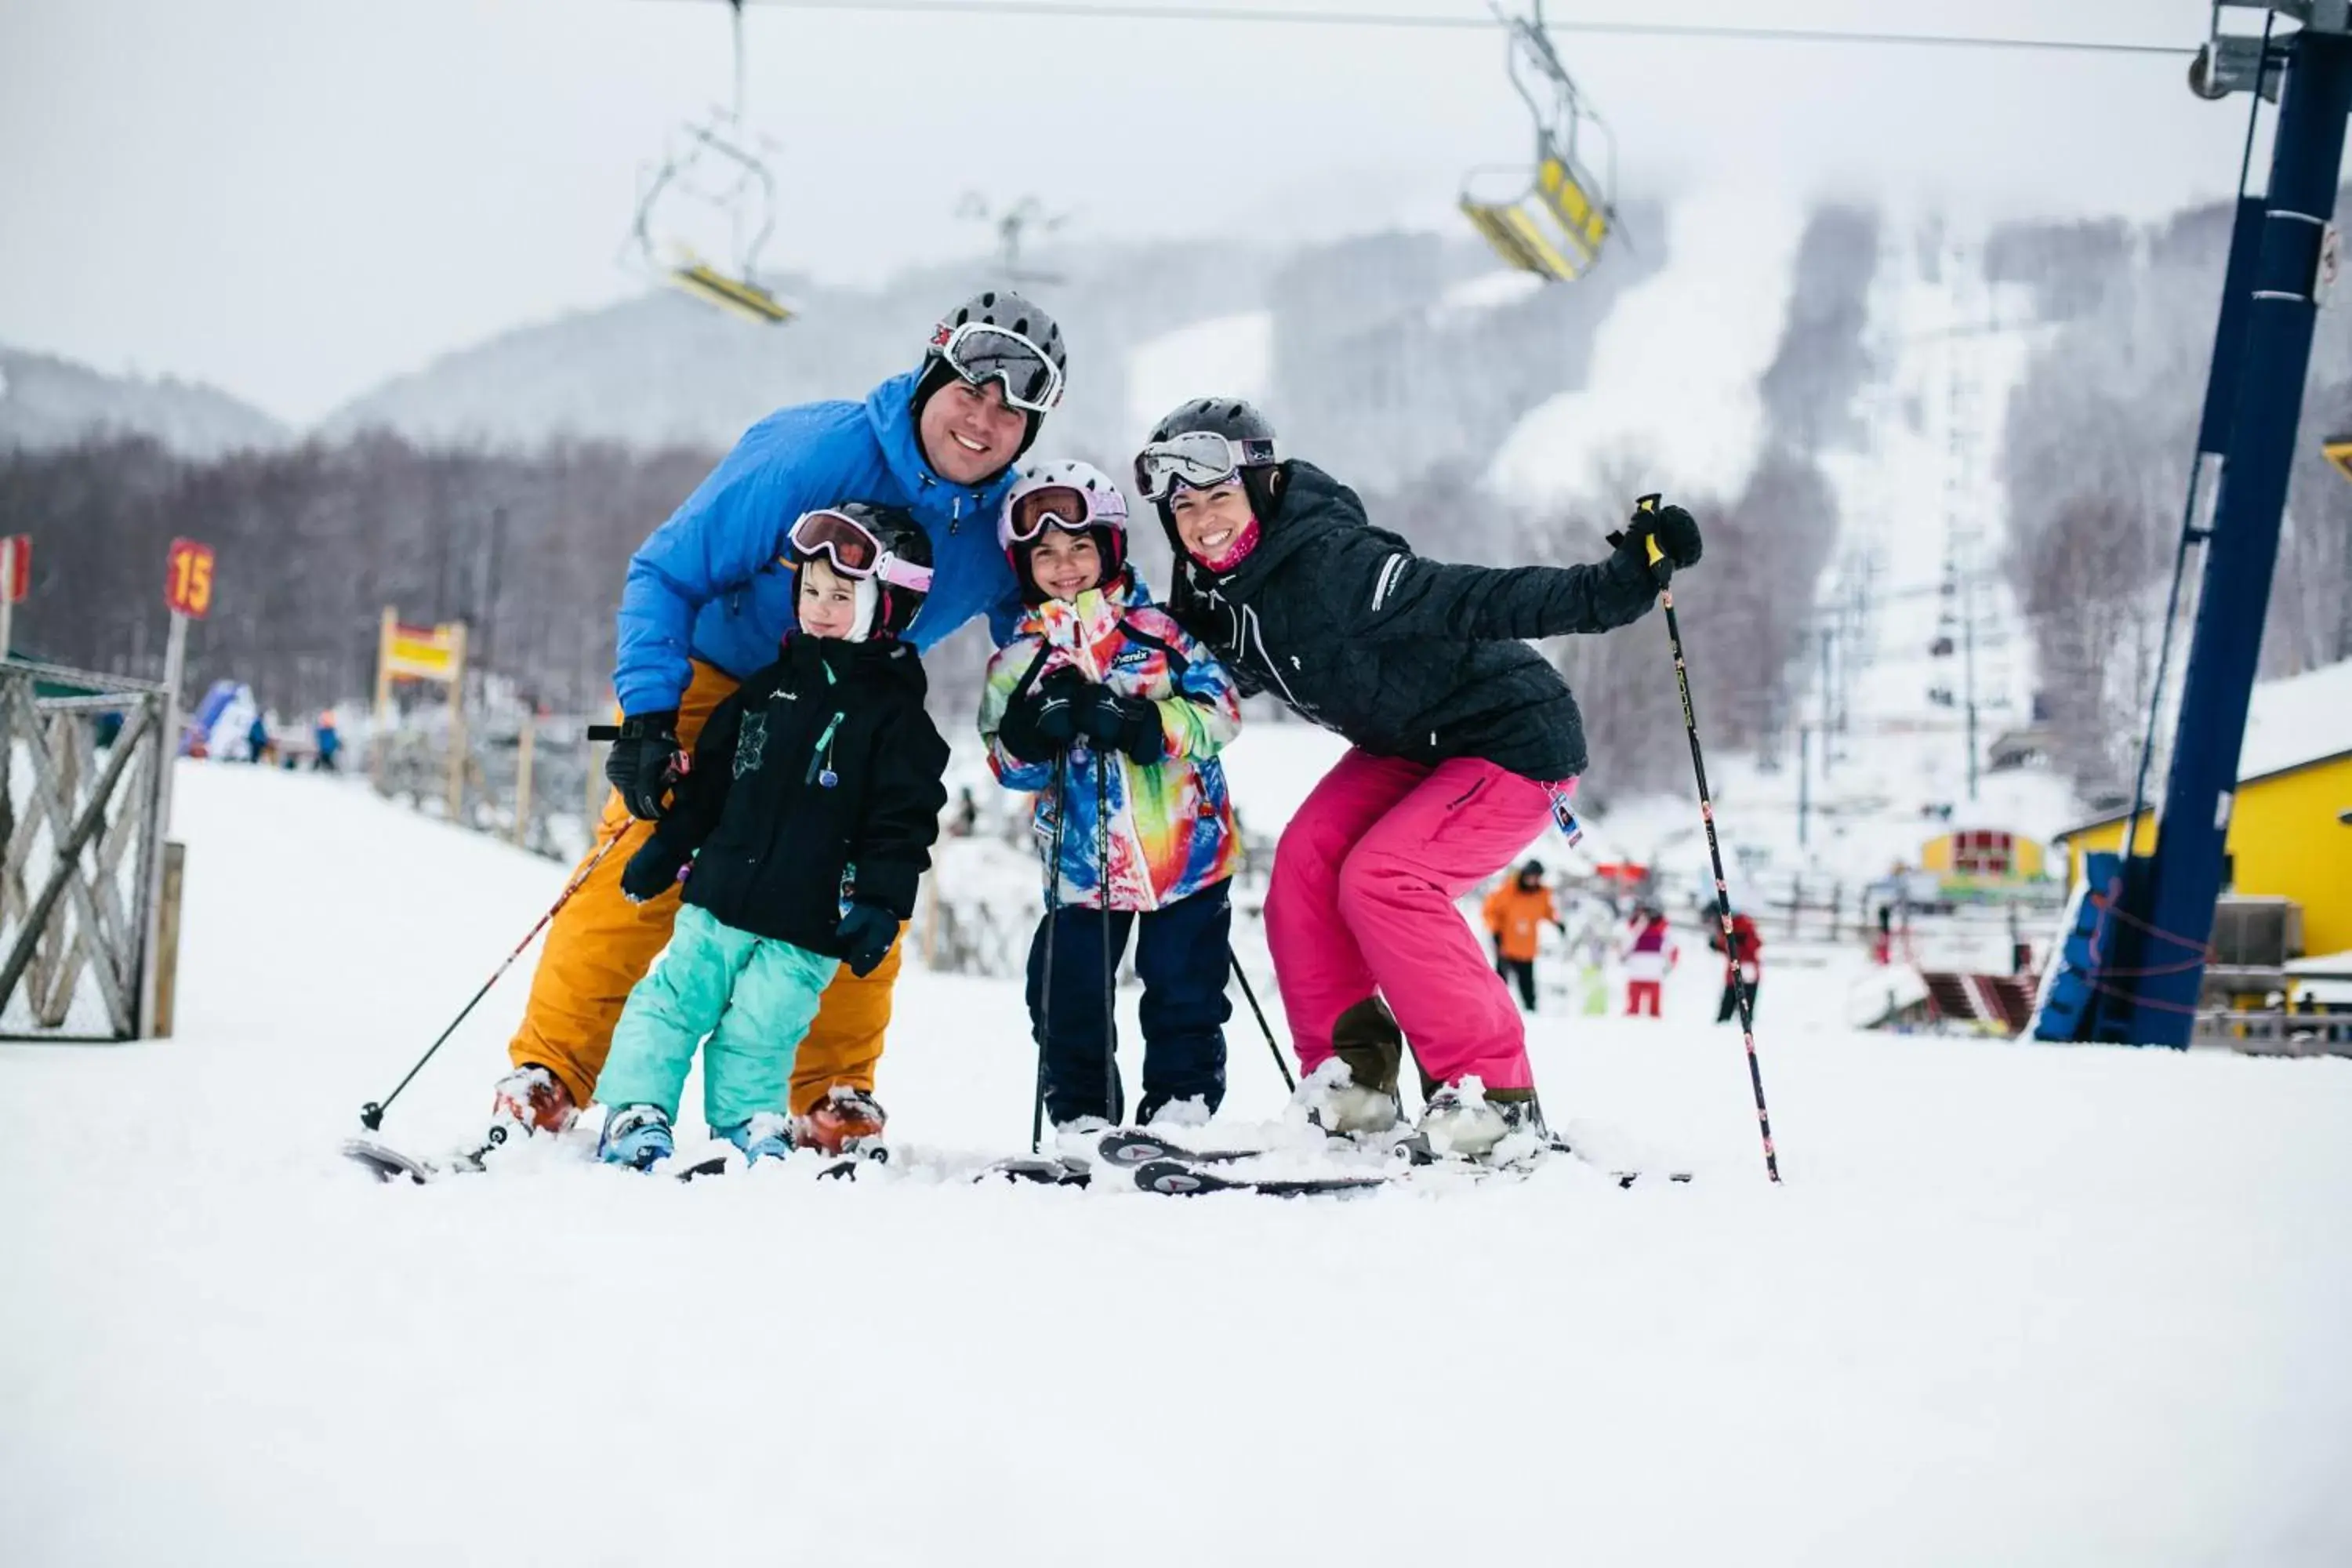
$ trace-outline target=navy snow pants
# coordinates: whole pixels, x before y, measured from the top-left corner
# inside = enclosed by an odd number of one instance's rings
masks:
[[[1198,1098],[1213,1111],[1224,1093],[1226,1052],[1223,1028],[1232,1011],[1226,990],[1231,919],[1228,884],[1222,881],[1174,903],[1142,913],[1067,906],[1040,921],[1029,954],[1027,994],[1034,1032],[1045,1049],[1046,1114],[1056,1126],[1089,1115],[1119,1123],[1125,1106],[1118,1076],[1108,1070],[1117,1036],[1105,969],[1105,920],[1108,921],[1110,961],[1114,966],[1125,952],[1131,927],[1138,926],[1136,966],[1143,988],[1139,1010],[1144,1040],[1143,1092],[1138,1121],[1146,1121],[1171,1101]],[[1049,933],[1053,947],[1053,994],[1045,996],[1045,963]]]

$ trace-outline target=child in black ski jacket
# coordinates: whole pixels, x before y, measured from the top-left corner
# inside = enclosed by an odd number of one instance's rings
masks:
[[[623,873],[622,889],[635,902],[667,895],[683,881],[683,904],[666,955],[630,993],[595,1092],[611,1110],[599,1146],[604,1160],[646,1169],[672,1152],[671,1124],[696,1047],[705,1037],[705,1121],[752,1161],[788,1152],[787,1096],[794,1053],[840,963],[865,976],[880,964],[911,911],[944,804],[948,749],[924,709],[926,680],[915,649],[900,639],[929,585],[930,546],[920,528],[899,510],[853,503],[805,514],[792,529],[798,622],[775,661],[748,677],[703,727],[672,805]]]

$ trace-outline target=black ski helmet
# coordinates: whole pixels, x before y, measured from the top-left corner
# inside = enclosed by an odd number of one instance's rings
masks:
[[[1067,376],[1066,353],[1059,326],[1045,310],[1011,289],[991,289],[976,293],[939,320],[926,350],[920,375],[912,398],[912,412],[919,422],[929,398],[960,373],[943,357],[946,342],[956,328],[974,321],[1007,329],[1029,340],[1045,353],[1059,375]],[[1024,409],[1026,430],[1015,458],[1025,453],[1040,433],[1043,413]]]
[[[827,509],[850,519],[874,536],[889,557],[928,570],[934,564],[929,537],[909,511],[899,507],[852,500]],[[859,586],[858,600],[863,615],[852,640],[902,637],[928,598],[928,592],[887,581],[878,574],[852,580]],[[795,547],[790,552],[796,572],[809,557]],[[798,590],[795,586],[794,603],[797,626]]]
[[[1277,437],[1272,423],[1249,401],[1232,397],[1201,397],[1183,404],[1157,422],[1147,438],[1147,445],[1196,431],[1210,431],[1236,442],[1249,440],[1276,441]],[[1271,526],[1281,488],[1281,464],[1244,466],[1240,471],[1241,481],[1261,529]],[[1182,542],[1176,530],[1169,500],[1163,498],[1155,504],[1167,534],[1181,561],[1184,554]]]

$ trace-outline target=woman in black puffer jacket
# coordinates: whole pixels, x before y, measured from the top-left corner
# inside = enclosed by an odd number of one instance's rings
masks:
[[[1612,630],[1645,614],[1671,570],[1701,558],[1697,524],[1678,506],[1644,513],[1598,565],[1493,569],[1423,561],[1402,538],[1371,526],[1356,494],[1311,464],[1281,458],[1272,426],[1246,402],[1202,398],[1164,418],[1136,461],[1139,486],[1157,506],[1177,555],[1171,612],[1229,668],[1246,693],[1268,692],[1353,744],[1283,832],[1273,869],[1265,924],[1312,1116],[1332,1131],[1384,1131],[1400,1119],[1396,1076],[1409,1038],[1430,1100],[1420,1131],[1435,1152],[1483,1156],[1515,1131],[1543,1135],[1521,1019],[1454,902],[1522,853],[1566,803],[1588,759],[1580,714],[1563,678],[1525,638]],[[1646,563],[1652,538],[1664,559]]]

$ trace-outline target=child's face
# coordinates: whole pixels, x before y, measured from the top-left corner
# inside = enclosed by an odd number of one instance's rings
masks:
[[[1252,520],[1251,505],[1244,489],[1237,479],[1223,482],[1201,490],[1179,484],[1170,499],[1171,512],[1187,552],[1202,562],[1218,560]]]
[[[1033,546],[1030,557],[1031,573],[1037,587],[1045,596],[1067,602],[1100,584],[1102,562],[1097,542],[1089,535],[1048,526]]]
[[[835,573],[827,562],[820,558],[806,561],[801,568],[796,611],[802,634],[821,638],[838,639],[847,637],[855,628],[856,615],[856,584]]]

